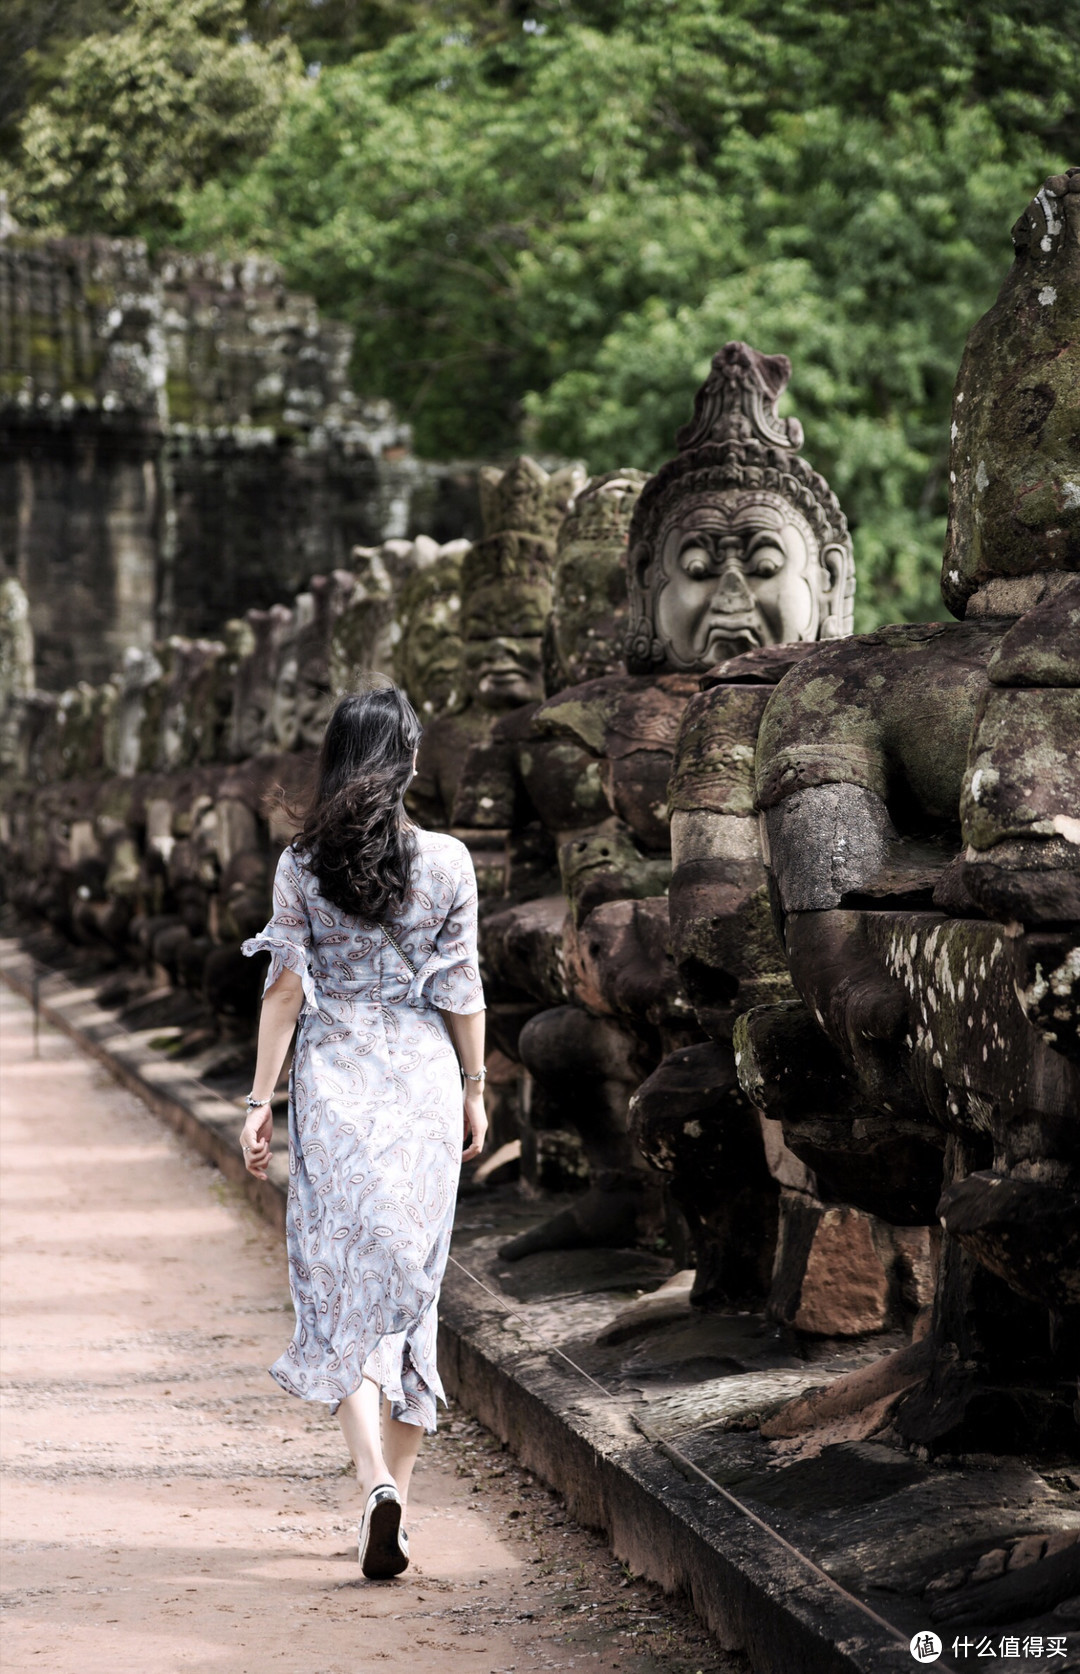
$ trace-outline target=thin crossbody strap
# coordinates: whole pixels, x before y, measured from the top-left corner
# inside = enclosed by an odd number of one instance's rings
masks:
[[[383,924],[379,926],[385,939],[394,949],[413,975],[417,975],[417,968],[401,947],[394,936]]]

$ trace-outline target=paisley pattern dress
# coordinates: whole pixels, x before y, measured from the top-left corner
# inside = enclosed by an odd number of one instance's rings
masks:
[[[382,927],[349,916],[325,900],[301,856],[287,847],[274,876],[273,915],[261,934],[243,943],[244,954],[271,953],[266,988],[288,967],[300,976],[304,991],[290,1078],[287,1249],[296,1323],[292,1342],[268,1370],[285,1390],[305,1399],[327,1402],[332,1414],[367,1374],[379,1382],[396,1418],[435,1431],[436,1399],[446,1400],[436,1367],[437,1300],[449,1249],[463,1138],[463,1098],[458,1059],[442,1012],[473,1013],[485,1008],[476,952],[477,892],[471,856],[462,842],[445,835],[418,830],[410,889],[403,910]]]

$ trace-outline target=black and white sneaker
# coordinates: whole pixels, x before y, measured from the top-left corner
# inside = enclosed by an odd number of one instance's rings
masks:
[[[402,1505],[397,1488],[391,1482],[376,1485],[369,1496],[358,1532],[359,1563],[364,1576],[370,1579],[388,1579],[402,1573],[409,1564],[407,1537],[401,1531]]]

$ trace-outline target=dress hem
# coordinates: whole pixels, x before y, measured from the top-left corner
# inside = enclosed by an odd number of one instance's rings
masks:
[[[326,1378],[317,1376],[315,1380],[324,1386],[323,1392],[302,1389],[288,1370],[279,1364],[283,1357],[266,1369],[269,1375],[287,1393],[299,1399],[327,1405],[331,1416],[335,1416],[343,1400],[358,1389],[363,1380],[363,1373],[355,1388],[341,1394],[331,1394],[325,1391]],[[380,1392],[390,1404],[392,1417],[399,1422],[414,1424],[430,1436],[437,1434],[437,1425],[434,1421],[430,1427],[422,1419],[415,1416],[415,1408],[410,1409],[406,1401],[396,1399],[383,1382],[379,1382]],[[439,1403],[449,1411],[449,1404],[440,1380],[436,1382],[424,1378],[431,1395],[436,1421]],[[370,1353],[374,1353],[379,1343],[375,1343]]]

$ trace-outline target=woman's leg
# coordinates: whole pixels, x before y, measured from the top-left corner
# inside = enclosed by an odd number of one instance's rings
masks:
[[[383,1401],[383,1453],[391,1475],[397,1486],[404,1506],[406,1508],[411,1477],[424,1432],[421,1426],[402,1422],[391,1417],[390,1403]]]
[[[374,1380],[364,1376],[360,1388],[342,1400],[337,1410],[337,1415],[356,1469],[357,1479],[365,1501],[373,1488],[380,1483],[396,1481],[396,1476],[387,1462],[380,1439],[380,1387]]]

